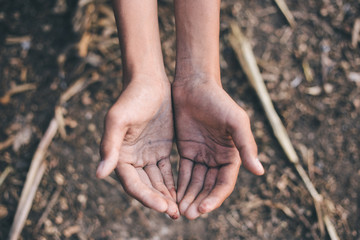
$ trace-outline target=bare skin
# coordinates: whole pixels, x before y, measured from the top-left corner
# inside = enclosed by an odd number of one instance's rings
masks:
[[[219,207],[230,194],[234,188],[241,163],[251,172],[257,175],[263,174],[264,170],[257,157],[257,147],[251,132],[249,119],[245,111],[236,104],[222,88],[220,79],[219,56],[219,26],[220,0],[175,0],[175,7],[177,42],[176,76],[172,88],[177,144],[180,156],[180,162],[177,195],[180,213],[190,219],[194,219]]]
[[[263,174],[264,170],[257,158],[257,147],[251,132],[248,116],[229,96],[222,88],[220,79],[219,58],[219,22],[220,0],[175,0],[175,8],[177,35],[177,60],[175,81],[172,86],[172,92],[164,70],[158,29],[156,0],[145,1],[137,0],[113,0],[122,54],[124,90],[119,98],[109,111],[105,119],[105,131],[102,139],[101,150],[102,159],[97,171],[97,176],[102,179],[115,170],[126,192],[146,206],[160,212],[164,212],[175,219],[179,217],[180,213],[190,219],[195,219],[201,214],[209,212],[220,206],[233,190],[241,163],[251,172],[258,175]],[[174,115],[180,160],[178,188],[176,193],[169,159],[174,132],[173,127],[172,104],[174,108]]]
[[[179,210],[175,201],[176,193],[169,157],[174,136],[170,84],[165,74],[162,57],[157,20],[157,0],[148,1],[134,0],[130,1],[122,0],[114,0],[114,10],[117,20],[123,63],[124,74],[123,78],[124,89],[121,95],[109,111],[105,119],[105,128],[100,151],[102,160],[97,170],[97,177],[102,178],[107,176],[115,169],[119,179],[126,192],[146,206],[160,212],[164,212],[174,219],[179,218]]]

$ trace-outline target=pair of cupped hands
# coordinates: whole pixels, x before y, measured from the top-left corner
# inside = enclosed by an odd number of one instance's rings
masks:
[[[134,79],[124,86],[123,92],[108,112],[105,118],[105,127],[100,149],[101,160],[96,173],[98,178],[106,178],[114,169],[125,191],[144,205],[154,210],[168,214],[171,218],[177,219],[181,214],[189,219],[194,219],[219,207],[233,191],[241,163],[251,172],[257,175],[261,175],[265,172],[257,156],[257,147],[252,134],[249,118],[243,109],[239,107],[223,89],[219,81],[196,80],[186,81],[175,81],[171,86],[167,79],[160,80],[145,76],[141,76]],[[178,171],[177,188],[175,184],[170,161],[170,156],[174,135],[180,157]]]

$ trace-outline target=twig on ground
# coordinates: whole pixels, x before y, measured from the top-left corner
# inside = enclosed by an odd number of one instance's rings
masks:
[[[44,173],[47,166],[47,162],[45,160],[45,155],[50,144],[57,132],[59,127],[59,124],[55,116],[51,121],[44,135],[39,144],[33,157],[23,190],[22,191],[19,203],[16,211],[14,220],[10,230],[9,236],[8,240],[17,240],[24,226],[27,217],[31,207],[36,191]],[[82,90],[87,86],[94,81],[86,82],[86,77],[79,79],[72,85],[61,95],[59,103],[63,104],[67,101],[73,96]]]
[[[3,172],[1,173],[0,178],[0,186],[1,186],[7,177],[13,170],[13,168],[11,166],[7,166]]]
[[[241,31],[236,22],[232,22],[231,25],[232,34],[230,34],[229,39],[230,43],[236,54],[240,63],[250,82],[250,83],[255,90],[258,96],[275,135],[289,160],[295,167],[297,171],[314,201],[315,206],[319,222],[321,232],[324,233],[324,223],[332,240],[337,240],[338,238],[335,228],[329,219],[326,206],[324,204],[323,197],[318,193],[303,167],[299,164],[299,159],[291,142],[285,128],[275,110],[270,97],[260,73],[255,57],[250,44]]]
[[[81,91],[86,85],[85,86],[86,79],[87,78],[83,77],[81,78],[80,78],[65,91],[60,97],[60,99],[59,104],[61,105],[68,101],[69,99],[77,93]]]
[[[305,78],[307,81],[308,82],[312,82],[313,80],[313,72],[310,66],[308,61],[305,58],[302,62],[302,66]]]
[[[287,5],[284,0],[274,0],[278,7],[285,17],[288,22],[292,28],[294,28],[296,27],[296,23],[294,18],[292,14],[287,6]]]
[[[91,34],[87,32],[85,32],[82,37],[78,44],[78,51],[79,56],[84,58],[85,57],[87,56],[88,52],[89,43],[91,42]]]
[[[15,135],[11,135],[13,136],[8,137],[8,139],[4,140],[6,141],[0,142],[0,151],[9,147],[12,145],[15,139]]]
[[[335,239],[338,240],[339,238],[337,234],[336,230],[329,217],[327,216],[329,215],[325,215],[324,218],[325,226],[326,224],[327,228],[330,238],[333,240]]]
[[[5,43],[8,45],[17,44],[25,42],[27,42],[31,41],[31,36],[27,35],[23,36],[15,37],[10,36],[5,39]]]
[[[11,88],[10,90],[5,93],[5,95],[0,98],[0,104],[1,104],[5,105],[9,103],[12,95],[26,91],[31,90],[37,89],[35,84],[23,84],[21,85],[16,85],[12,87]]]
[[[356,48],[360,39],[360,18],[357,18],[354,23],[352,34],[352,47],[355,48]]]
[[[54,206],[56,204],[62,190],[62,186],[58,186],[57,190],[55,192],[52,196],[46,208],[40,218],[36,226],[35,227],[34,232],[38,232],[38,231],[47,218],[50,212]]]
[[[11,240],[17,240],[25,224],[26,219],[31,208],[32,202],[39,184],[41,180],[47,166],[47,163],[44,161],[40,163],[40,164],[36,170],[36,173],[33,178],[31,182],[31,184],[25,184],[24,190],[23,190],[17,210],[15,216],[14,221],[11,227],[8,239]]]
[[[9,236],[8,240],[14,240],[18,239],[24,225],[29,212],[38,186],[41,180],[47,165],[46,161],[44,159],[47,149],[56,133],[58,128],[57,120],[52,119],[47,130],[44,135],[40,142],[32,160],[31,164],[24,187],[22,191],[20,199],[15,215],[13,223],[10,230]]]
[[[265,205],[269,207],[276,208],[282,210],[288,217],[293,218],[295,217],[295,215],[291,209],[285,205],[281,203],[274,203],[270,200],[264,200],[264,205]]]
[[[56,106],[55,111],[55,119],[57,120],[59,131],[61,138],[65,140],[67,139],[67,135],[65,127],[65,122],[63,114],[63,110],[61,106]]]

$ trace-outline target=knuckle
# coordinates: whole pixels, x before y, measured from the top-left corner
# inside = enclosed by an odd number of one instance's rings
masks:
[[[225,195],[224,196],[228,197],[234,189],[235,185],[236,184],[231,184],[227,182],[219,180],[216,184],[217,186],[222,188]]]
[[[231,118],[229,122],[230,128],[231,131],[235,131],[241,127],[246,126],[250,126],[250,119],[247,113],[243,109],[239,108],[238,111],[234,112],[234,113]]]
[[[199,185],[197,184],[202,184],[203,183],[203,179],[199,177],[195,176],[193,176],[191,182],[194,184]]]
[[[154,182],[152,184],[154,188],[161,192],[165,191],[166,188],[162,182],[158,181]]]
[[[166,171],[167,163],[166,159],[161,159],[163,160],[159,160],[157,163],[157,166],[164,171]]]
[[[125,124],[124,114],[121,114],[118,108],[117,108],[113,106],[109,110],[106,114],[105,117],[105,125],[108,126],[120,126],[124,124]]]
[[[204,191],[209,192],[211,189],[212,191],[213,185],[214,184],[207,183],[205,183],[203,189]]]
[[[250,123],[250,119],[248,115],[245,110],[241,109],[240,108],[237,114],[237,118],[242,122]]]
[[[137,189],[136,185],[132,184],[131,185],[128,181],[124,181],[122,184],[125,192],[132,197],[136,198],[137,199],[141,199],[142,194],[144,194],[144,192],[139,192],[135,189]]]

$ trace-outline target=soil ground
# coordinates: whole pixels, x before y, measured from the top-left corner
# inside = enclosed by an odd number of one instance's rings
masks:
[[[95,178],[95,170],[99,159],[98,150],[105,113],[121,92],[121,63],[115,28],[108,1],[96,1],[34,0],[0,1],[0,96],[4,96],[14,85],[33,83],[36,89],[18,93],[0,104],[0,144],[13,137],[12,144],[0,150],[0,174],[12,168],[0,188],[0,239],[6,239],[13,220],[21,192],[32,157],[41,138],[54,114],[54,109],[62,92],[75,81],[82,77],[96,81],[64,105],[67,139],[55,136],[46,155],[48,167],[37,191],[32,208],[20,239],[328,239],[329,235],[322,236],[312,198],[278,144],[257,98],[238,62],[228,40],[230,21],[235,20],[250,40],[268,90],[304,166],[316,188],[328,201],[331,219],[341,239],[360,239],[360,98],[360,43],[351,44],[355,21],[360,15],[360,4],[358,0],[286,1],[298,24],[293,30],[272,0],[223,0],[221,7],[221,65],[223,86],[229,93],[250,115],[261,159],[266,169],[265,176],[256,177],[241,169],[235,190],[219,209],[194,221],[189,221],[184,218],[174,221],[161,214],[145,208],[125,194],[115,177],[99,180]],[[175,45],[173,4],[169,1],[159,1],[159,18],[164,58],[169,79],[173,80],[175,61]],[[175,173],[177,157],[175,146],[172,158]],[[78,46],[85,46],[83,53],[79,53]],[[92,36],[87,43],[86,36]]]

